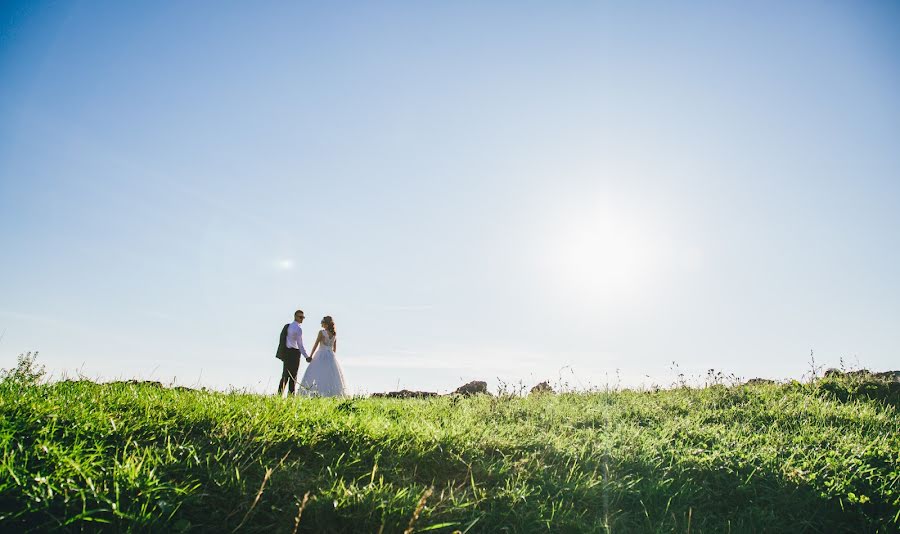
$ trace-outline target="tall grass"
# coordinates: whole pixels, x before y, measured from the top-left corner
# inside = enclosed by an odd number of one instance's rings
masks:
[[[37,377],[7,375],[0,385],[0,529],[63,530],[250,532],[743,532],[895,532],[900,530],[900,441],[895,390],[888,383],[860,388],[835,379],[815,383],[552,395],[415,399],[285,399],[247,394],[173,390],[145,384],[98,384],[82,381],[41,384]]]

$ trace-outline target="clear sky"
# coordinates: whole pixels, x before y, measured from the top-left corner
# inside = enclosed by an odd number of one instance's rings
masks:
[[[101,379],[132,378],[273,392],[281,369],[273,356],[280,327],[303,308],[308,349],[323,314],[335,317],[344,372],[354,391],[377,391],[401,387],[447,391],[470,379],[532,384],[545,378],[585,387],[613,382],[669,385],[674,361],[689,376],[713,368],[746,377],[799,378],[808,368],[810,350],[823,365],[852,364],[879,370],[900,368],[900,8],[896,2],[145,2],[24,2],[0,3],[0,367],[14,366],[16,354],[35,349],[55,376],[79,372]]]

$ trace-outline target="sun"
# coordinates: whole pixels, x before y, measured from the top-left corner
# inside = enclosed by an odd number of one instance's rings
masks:
[[[621,299],[644,294],[657,280],[664,267],[664,243],[649,217],[606,206],[585,210],[569,210],[557,217],[545,253],[544,262],[556,288],[581,299]]]

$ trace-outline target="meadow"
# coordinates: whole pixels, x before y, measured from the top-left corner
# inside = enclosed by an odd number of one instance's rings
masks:
[[[644,391],[602,391],[531,395],[446,396],[426,399],[305,399],[167,388],[143,383],[45,382],[27,359],[18,369],[6,372],[0,386],[0,531],[334,532],[900,532],[900,384],[868,378],[823,378],[802,383],[691,387]]]

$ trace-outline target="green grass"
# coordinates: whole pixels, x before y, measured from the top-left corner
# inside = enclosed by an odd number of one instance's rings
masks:
[[[85,381],[44,384],[9,377],[0,384],[0,530],[281,532],[404,532],[412,521],[415,532],[844,532],[897,532],[900,528],[900,441],[897,391],[891,384],[861,385],[833,380],[801,384],[547,395],[532,397],[445,397],[430,399],[286,399],[248,394],[184,391],[137,384],[97,384]],[[425,497],[416,519],[417,504]]]

